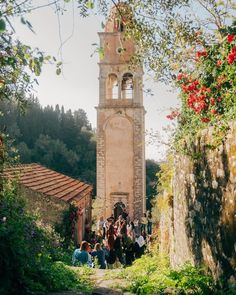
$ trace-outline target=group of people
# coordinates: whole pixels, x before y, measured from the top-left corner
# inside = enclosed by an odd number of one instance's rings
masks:
[[[73,252],[72,263],[76,266],[85,265],[102,269],[110,268],[109,269],[118,267],[120,265],[126,266],[131,265],[133,261],[143,255],[147,244],[150,239],[152,232],[152,217],[151,212],[144,213],[140,221],[135,219],[136,220],[131,221],[124,207],[122,214],[116,219],[112,216],[105,220],[102,216],[97,223],[96,233],[93,234],[89,241],[83,241],[78,249]]]

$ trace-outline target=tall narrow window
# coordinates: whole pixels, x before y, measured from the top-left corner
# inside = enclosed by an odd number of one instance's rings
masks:
[[[122,82],[122,98],[125,99],[132,99],[133,97],[133,75],[130,73],[126,73],[123,75]]]
[[[107,99],[118,99],[118,79],[116,75],[114,74],[109,74],[107,82]]]

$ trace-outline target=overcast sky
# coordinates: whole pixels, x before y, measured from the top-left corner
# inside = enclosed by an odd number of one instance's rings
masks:
[[[16,20],[15,25],[17,29],[17,35],[21,41],[34,47],[38,47],[49,55],[53,55],[59,59],[63,58],[63,75],[59,76],[55,75],[55,68],[51,65],[44,66],[42,74],[39,78],[39,86],[35,87],[35,94],[43,106],[50,105],[64,105],[65,109],[70,109],[74,110],[80,108],[84,109],[93,127],[96,128],[96,112],[95,107],[98,103],[99,96],[98,81],[99,69],[97,64],[99,58],[97,54],[91,55],[95,49],[92,43],[99,43],[97,32],[102,30],[101,25],[102,18],[98,16],[92,16],[85,18],[78,17],[78,11],[75,9],[73,14],[72,3],[68,4],[68,10],[64,15],[59,17],[60,23],[57,16],[52,8],[44,8],[32,12],[27,18],[32,24],[36,34],[31,32]],[[146,128],[149,133],[152,130],[160,133],[164,139],[167,132],[162,130],[170,123],[166,118],[169,107],[175,107],[178,103],[177,94],[169,91],[166,86],[155,83],[150,79],[145,76],[144,83],[146,87],[152,89],[154,96],[148,96],[144,95],[144,105],[147,112],[145,119]],[[163,160],[165,147],[154,144],[146,143],[146,158],[158,160]],[[62,42],[66,41],[60,52],[60,34]]]

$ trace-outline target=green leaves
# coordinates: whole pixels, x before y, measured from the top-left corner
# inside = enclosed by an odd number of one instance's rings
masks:
[[[92,0],[88,0],[86,4],[86,5],[88,9],[93,9],[94,7],[94,1]]]
[[[97,49],[98,55],[99,53],[99,58],[102,59],[104,58],[104,48],[100,47]]]
[[[198,267],[195,267],[187,263],[180,268],[180,266],[176,271],[170,268],[167,257],[155,252],[155,250],[151,250],[149,254],[143,255],[140,259],[136,260],[132,266],[125,269],[118,273],[117,278],[123,277],[123,283],[126,287],[126,289],[136,294],[148,295],[155,294],[216,294],[216,289],[212,277],[206,274],[205,270]],[[153,249],[158,249],[157,243],[152,245]]]
[[[62,66],[62,62],[58,62],[56,65],[57,69],[56,70],[56,74],[59,75],[60,75],[62,71],[61,66]]]
[[[59,75],[61,74],[61,69],[59,68],[56,69],[56,74]]]
[[[104,22],[101,22],[101,28],[104,29],[105,27],[105,26]]]
[[[33,33],[35,33],[32,26],[30,22],[23,17],[21,17],[21,23],[27,26],[29,30],[30,29]]]
[[[6,29],[6,24],[4,20],[2,19],[0,19],[0,33],[3,33]]]

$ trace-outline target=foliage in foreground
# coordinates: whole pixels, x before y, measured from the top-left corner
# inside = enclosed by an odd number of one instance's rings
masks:
[[[211,277],[205,274],[202,268],[196,268],[188,264],[177,270],[174,270],[169,267],[167,258],[160,257],[158,254],[146,255],[134,262],[133,266],[129,267],[119,274],[129,282],[127,289],[130,291],[140,295],[157,294],[215,294],[215,289],[213,281]]]
[[[8,184],[5,184],[3,194],[0,200],[0,287],[0,294],[8,295],[13,294],[27,294],[36,291],[48,291],[67,290],[71,289],[82,290],[84,294],[90,293],[90,285],[86,277],[86,273],[82,274],[80,269],[74,268],[66,265],[64,253],[55,238],[50,234],[41,228],[37,226],[36,220],[24,210],[24,203],[16,188]],[[63,259],[64,262],[58,261]]]

